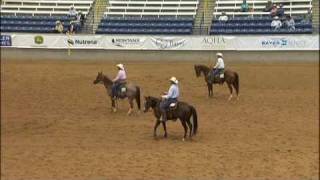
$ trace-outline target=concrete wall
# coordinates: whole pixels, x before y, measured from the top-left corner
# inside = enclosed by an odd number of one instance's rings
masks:
[[[1,48],[1,60],[91,60],[122,61],[206,61],[214,59],[216,51],[153,51],[121,50],[71,50],[71,55],[68,56],[68,50],[42,49],[30,49],[8,48]],[[221,51],[224,53],[226,61],[319,61],[319,51]]]

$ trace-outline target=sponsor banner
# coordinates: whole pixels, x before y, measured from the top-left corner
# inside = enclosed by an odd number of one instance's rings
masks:
[[[159,50],[166,50],[183,49],[188,49],[187,47],[188,45],[191,46],[191,43],[185,38],[167,37],[152,37],[150,38],[152,43],[153,47]]]
[[[88,49],[102,49],[103,47],[104,40],[103,36],[63,36],[62,41],[64,42],[59,41],[59,42],[55,44],[57,48],[60,47],[65,47],[73,49],[83,49],[81,48]]]
[[[115,49],[143,49],[148,46],[145,45],[146,41],[147,38],[144,36],[114,36],[112,37],[106,37],[106,43],[104,47],[108,49],[108,48]]]
[[[1,42],[0,46],[12,46],[12,40],[10,35],[1,35],[0,38],[0,44]]]
[[[317,36],[269,36],[253,37],[249,37],[249,36],[245,38],[238,38],[236,42],[235,40],[237,50],[318,50],[319,48],[319,40]]]
[[[294,35],[272,36],[274,35],[254,36],[172,36],[164,37],[166,36],[120,35],[116,36],[104,35],[78,35],[70,36],[58,34],[1,34],[1,46],[8,46],[22,48],[36,48],[71,49],[102,49],[111,50],[115,49],[132,50],[240,50],[303,50],[319,50],[319,35]]]

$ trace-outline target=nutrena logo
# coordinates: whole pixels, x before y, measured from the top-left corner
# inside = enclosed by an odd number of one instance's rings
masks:
[[[43,44],[44,40],[45,39],[41,36],[35,36],[34,40],[35,44]]]

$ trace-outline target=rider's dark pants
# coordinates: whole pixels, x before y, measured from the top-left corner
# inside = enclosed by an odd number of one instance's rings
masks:
[[[221,74],[219,73],[223,72],[224,69],[215,69],[214,68],[213,73],[214,78],[215,76]]]
[[[175,103],[177,102],[177,98],[169,98],[167,99],[166,99],[162,101],[161,100],[160,106],[160,110],[162,114],[162,120],[165,121],[167,120],[167,116],[166,112],[168,109],[171,103]]]
[[[117,81],[113,83],[112,88],[112,97],[115,97],[116,95],[116,93],[119,88],[121,84],[121,82]]]

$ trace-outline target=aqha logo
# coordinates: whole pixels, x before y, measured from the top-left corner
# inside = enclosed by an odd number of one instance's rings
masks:
[[[216,45],[225,44],[226,42],[225,38],[221,36],[216,36],[212,37],[204,37],[202,41],[203,44],[210,45]]]

